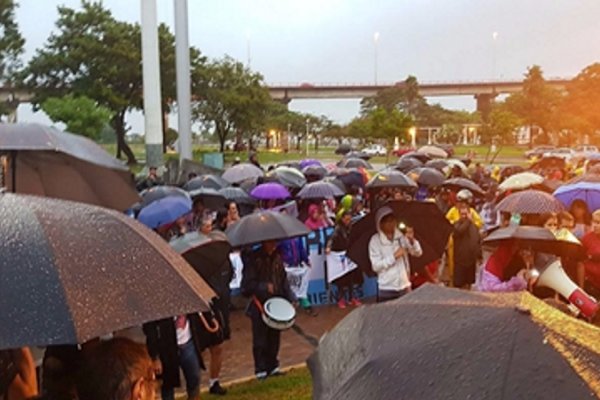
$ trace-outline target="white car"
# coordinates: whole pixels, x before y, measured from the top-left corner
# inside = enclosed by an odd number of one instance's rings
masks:
[[[558,148],[543,154],[543,157],[556,157],[564,159],[566,161],[568,161],[575,156],[575,151],[569,148],[563,147],[562,148]]]
[[[598,149],[596,146],[590,145],[579,145],[581,146],[576,146],[574,149],[576,157],[581,158],[587,158],[589,155],[598,153]]]
[[[370,156],[386,156],[387,154],[387,150],[384,146],[376,144],[374,144],[362,150],[364,153]]]

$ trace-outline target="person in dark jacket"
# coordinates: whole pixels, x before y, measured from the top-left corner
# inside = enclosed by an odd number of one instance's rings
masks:
[[[475,282],[476,268],[477,263],[481,256],[481,249],[479,229],[472,220],[469,203],[464,201],[459,201],[456,206],[459,212],[460,217],[454,224],[454,231],[453,235],[454,245],[454,271],[453,282],[455,287],[468,289]]]
[[[246,313],[250,318],[252,322],[253,354],[256,378],[262,381],[269,376],[275,376],[283,374],[279,368],[278,354],[280,345],[280,331],[272,328],[265,324],[262,318],[262,305],[272,297],[282,297],[293,303],[297,302],[295,296],[291,290],[289,284],[281,255],[277,250],[277,243],[273,241],[265,241],[258,250],[246,250],[241,253],[244,266],[241,287],[242,294],[250,299]]]
[[[201,355],[202,345],[200,339],[201,323],[199,314],[195,313],[182,316],[173,317],[147,323],[143,325],[143,330],[146,336],[146,343],[148,352],[154,363],[154,368],[157,375],[162,375],[161,395],[163,400],[174,400],[174,389],[181,386],[180,377],[180,367],[184,374],[188,399],[199,399],[200,387],[200,369],[205,369]]]

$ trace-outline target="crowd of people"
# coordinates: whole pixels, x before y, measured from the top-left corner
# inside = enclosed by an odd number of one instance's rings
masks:
[[[386,302],[401,297],[426,282],[470,290],[497,292],[529,290],[542,297],[557,297],[553,292],[545,293],[532,288],[535,277],[531,272],[531,265],[547,264],[552,256],[519,248],[512,242],[493,248],[482,247],[482,240],[494,230],[512,225],[530,225],[544,227],[552,231],[567,230],[580,240],[588,256],[584,262],[563,259],[563,266],[571,278],[591,295],[600,297],[600,210],[592,210],[581,200],[574,201],[569,210],[554,214],[511,214],[497,211],[495,207],[499,200],[510,193],[499,189],[499,184],[512,173],[477,163],[467,170],[456,166],[440,168],[447,178],[463,178],[481,188],[481,193],[463,187],[415,183],[416,187],[386,187],[369,190],[367,171],[356,171],[363,183],[345,185],[345,195],[339,198],[273,200],[256,204],[255,208],[290,213],[289,201],[295,202],[292,213],[311,231],[330,229],[324,252],[345,252],[352,246],[351,237],[353,223],[374,212],[376,233],[370,238],[367,251],[377,283],[377,302]],[[188,399],[200,398],[200,371],[208,369],[210,394],[226,395],[219,381],[222,365],[227,360],[222,344],[232,336],[229,326],[230,300],[230,282],[235,274],[231,263],[222,275],[208,281],[217,295],[209,312],[180,315],[144,324],[145,346],[124,338],[99,339],[82,345],[48,347],[43,362],[42,397],[50,399],[150,399],[155,397],[156,383],[159,379],[162,399],[174,399],[174,389],[181,386],[180,370],[183,374]],[[283,374],[278,359],[281,332],[267,325],[262,317],[264,302],[274,297],[283,297],[314,317],[319,315],[306,294],[294,293],[287,279],[290,269],[311,267],[307,242],[301,237],[267,241],[238,249],[243,268],[240,291],[249,300],[246,312],[252,327],[254,372],[258,381]],[[421,269],[411,268],[411,259],[422,257],[423,249],[412,226],[403,225],[388,205],[387,201],[421,201],[434,203],[452,226],[452,234],[443,256]],[[251,210],[242,211],[239,203],[229,201],[217,210],[207,207],[201,196],[193,199],[192,212],[154,229],[167,242],[192,232],[208,235],[215,231],[225,232]],[[0,380],[5,400],[36,397],[35,369],[30,352],[26,349],[1,352],[0,364],[10,364],[10,375]],[[361,307],[360,288],[365,279],[363,268],[353,268],[332,282],[337,308]],[[148,176],[137,186],[141,190],[149,190],[162,183],[155,168],[150,168]],[[547,170],[537,170],[553,179],[558,176],[555,169]],[[248,162],[263,169],[254,153]],[[210,363],[206,363],[202,356],[205,351],[210,355]],[[567,172],[559,178],[567,179]]]

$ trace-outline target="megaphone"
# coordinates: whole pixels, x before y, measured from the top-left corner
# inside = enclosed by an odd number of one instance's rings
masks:
[[[589,318],[594,316],[597,312],[599,308],[597,301],[591,297],[575,284],[567,275],[562,267],[560,260],[555,260],[547,265],[540,274],[535,286],[544,286],[552,289],[559,293],[578,309],[584,316]]]

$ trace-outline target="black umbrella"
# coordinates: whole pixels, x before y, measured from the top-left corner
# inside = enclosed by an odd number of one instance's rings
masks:
[[[334,171],[335,177],[345,185],[344,191],[347,192],[349,191],[351,187],[355,186],[356,187],[360,187],[364,188],[365,184],[363,174],[357,170],[341,169]]]
[[[413,157],[409,157],[403,156],[397,162],[394,167],[395,168],[405,173],[415,168],[417,168],[423,166],[423,162],[422,162],[417,158]]]
[[[183,257],[206,282],[212,282],[216,274],[228,273],[231,268],[229,261],[229,256],[231,247],[224,232],[214,231],[206,235],[196,232],[191,232],[173,240],[169,243],[174,250]]]
[[[306,184],[306,178],[299,169],[294,168],[290,167],[283,166],[275,169],[267,173],[267,177],[270,178],[275,179],[284,186],[288,188],[294,189],[298,189],[302,187]]]
[[[120,211],[124,211],[140,200],[135,188],[133,177],[128,167],[121,161],[116,159],[93,141],[80,135],[63,132],[55,128],[33,123],[1,123],[0,128],[0,155],[8,155],[4,185],[14,193],[30,194],[80,202],[111,208]]]
[[[348,144],[341,144],[336,148],[335,153],[336,154],[340,155],[344,155],[352,151],[352,146]]]
[[[366,187],[369,189],[385,188],[392,187],[412,189],[417,189],[417,184],[410,178],[406,175],[401,172],[393,170],[388,170],[377,173],[367,184]]]
[[[205,207],[211,210],[218,210],[225,206],[227,199],[218,191],[214,189],[206,187],[202,187],[197,189],[190,191],[190,195],[193,201],[200,200]]]
[[[229,182],[218,176],[209,174],[207,175],[202,175],[194,178],[185,183],[183,187],[184,190],[190,191],[202,188],[210,188],[215,190],[219,190],[226,187],[230,186]]]
[[[414,228],[416,238],[422,247],[423,255],[417,258],[410,258],[411,269],[419,270],[433,261],[440,259],[444,251],[453,228],[436,205],[429,202],[414,202],[392,201],[385,205],[391,207],[398,221]],[[374,276],[369,257],[368,245],[371,238],[376,232],[375,216],[377,212],[373,211],[354,224],[351,231],[350,240],[351,244],[348,251],[348,256],[355,262],[370,276]]]
[[[424,165],[426,167],[435,168],[441,172],[445,173],[445,170],[449,167],[448,162],[442,159],[435,159],[427,161]]]
[[[510,194],[497,204],[496,210],[512,213],[531,214],[557,213],[565,209],[564,205],[557,199],[550,194],[539,190],[531,190],[531,189]]]
[[[308,183],[298,192],[297,197],[301,199],[324,199],[344,196],[345,192],[333,183],[325,181],[317,181],[319,182]]]
[[[563,169],[566,164],[566,160],[563,158],[555,156],[547,156],[549,157],[544,157],[539,160],[532,165],[531,165],[530,169],[535,169],[556,168]]]
[[[264,176],[264,172],[259,168],[252,164],[248,163],[243,163],[232,166],[223,173],[222,178],[227,181],[231,183],[239,183],[251,179],[256,179]]]
[[[508,226],[510,227],[497,229],[484,239],[484,243],[491,246],[497,246],[506,242],[514,242],[519,248],[528,249],[539,252],[575,259],[581,259],[585,256],[585,252],[581,244],[575,241],[558,239],[551,231],[543,227],[529,226]]]
[[[442,185],[446,179],[444,175],[441,172],[434,168],[423,167],[419,167],[409,171],[407,175],[416,182],[420,185],[430,187],[434,187]]]
[[[502,400],[507,399],[593,399],[600,394],[600,346],[600,331],[595,327],[577,320],[553,308],[526,292],[499,294],[471,292],[429,285],[424,286],[396,301],[358,308],[347,316],[323,337],[317,349],[308,360],[313,386],[313,398],[317,400],[334,399],[357,400],[370,399],[453,400],[476,399]]]
[[[184,190],[174,186],[155,186],[141,192],[140,195],[142,198],[142,207],[146,207],[153,202],[161,199],[167,197],[175,196],[190,199],[190,194]]]
[[[372,156],[362,151],[352,151],[344,155],[345,158],[357,158],[362,159],[366,161],[373,157]]]
[[[228,200],[233,201],[239,204],[247,204],[252,205],[256,203],[254,199],[248,195],[249,194],[239,187],[227,187],[217,191]]]
[[[0,331],[0,349],[37,345],[77,344],[120,329],[139,325],[145,322],[201,310],[208,310],[208,302],[215,294],[183,259],[172,250],[165,241],[141,224],[123,214],[104,208],[77,203],[30,196],[0,194],[0,213],[2,220],[0,227]]]
[[[404,158],[415,158],[424,163],[432,159],[430,158],[427,154],[416,152],[417,151],[412,151],[407,153],[406,153],[401,157]]]
[[[464,178],[452,178],[445,181],[441,186],[460,190],[461,189],[467,189],[473,193],[473,195],[479,196],[483,196],[485,194],[482,188],[471,180]]]
[[[315,177],[318,179],[322,179],[327,173],[328,172],[326,168],[322,166],[318,165],[309,165],[302,169],[303,174],[308,178],[311,177]]]
[[[358,168],[373,169],[372,165],[366,161],[362,159],[358,158],[345,158],[343,159],[337,163],[337,166],[343,168]]]
[[[307,235],[311,232],[307,227],[294,217],[281,213],[269,211],[262,211],[247,215],[234,224],[229,226],[226,231],[227,236],[232,246],[239,247],[271,240],[279,240],[294,237]]]

